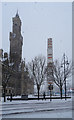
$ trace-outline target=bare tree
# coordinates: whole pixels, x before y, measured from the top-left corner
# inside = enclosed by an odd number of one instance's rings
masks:
[[[6,102],[6,88],[11,75],[10,76],[9,67],[9,63],[8,58],[5,58],[3,62],[2,60],[2,84],[4,92],[3,93],[4,98],[4,102]]]
[[[66,99],[66,80],[71,74],[72,76],[72,71],[73,67],[71,62],[68,62],[68,58],[65,54],[64,52],[63,57],[63,59],[61,65],[63,67],[64,79],[65,92],[65,101]]]
[[[29,62],[29,72],[31,76],[34,80],[35,85],[36,83],[38,94],[38,100],[39,98],[39,94],[40,88],[45,78],[46,71],[45,70],[46,67],[45,62],[45,57],[43,56],[38,56],[34,58],[31,62],[30,64]]]
[[[62,88],[65,83],[66,79],[69,78],[72,75],[72,63],[71,62],[68,63],[68,65],[65,66],[65,69],[63,68],[63,66],[62,66],[63,64],[62,63],[59,63],[59,61],[57,60],[53,63],[52,71],[53,71],[53,82],[60,88],[60,96],[62,100]],[[64,71],[65,70],[65,71]]]
[[[53,68],[53,82],[59,87],[60,91],[60,96],[62,100],[62,88],[64,83],[63,76],[63,71],[61,70],[61,66],[58,60],[57,59],[54,63],[52,70]]]
[[[6,57],[2,59],[4,60],[1,61],[2,69],[2,84],[3,90],[4,102],[6,102],[6,87],[9,86],[10,82],[11,84],[10,77],[15,75],[12,74],[16,73],[12,71],[12,65],[10,66],[8,57]]]

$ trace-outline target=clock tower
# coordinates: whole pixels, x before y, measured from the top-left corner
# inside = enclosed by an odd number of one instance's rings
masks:
[[[23,38],[21,34],[21,24],[22,24],[17,10],[16,16],[12,19],[13,21],[12,32],[10,32],[10,63],[14,63],[14,66],[15,70],[19,71],[18,70],[20,62],[21,64],[22,54],[22,48],[23,42]]]

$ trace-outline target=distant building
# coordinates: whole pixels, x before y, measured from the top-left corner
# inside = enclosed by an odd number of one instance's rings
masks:
[[[53,87],[53,69],[52,71],[53,63],[53,49],[52,42],[52,38],[48,38],[47,45],[47,64],[48,70],[47,77],[48,91],[49,93],[50,88],[52,91]]]
[[[51,63],[53,63],[53,49],[52,42],[52,38],[48,38],[47,45],[47,65]]]

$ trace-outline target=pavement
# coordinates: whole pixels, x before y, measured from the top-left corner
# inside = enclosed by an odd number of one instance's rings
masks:
[[[2,109],[0,107],[0,114],[2,110],[2,119],[3,118],[72,118],[72,99],[63,100],[65,99],[62,100],[51,100],[53,101],[47,100],[39,100],[39,101],[37,100],[33,101],[35,100],[25,101],[11,101],[13,102],[7,101],[5,104],[3,101],[2,105]],[[1,107],[1,103],[0,105]]]

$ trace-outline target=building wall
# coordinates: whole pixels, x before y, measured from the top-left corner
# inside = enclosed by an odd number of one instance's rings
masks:
[[[3,55],[3,51],[4,50],[0,49],[0,98],[2,95],[2,61]]]
[[[2,65],[0,60],[0,98],[2,95]]]
[[[21,63],[22,55],[22,48],[23,42],[23,38],[21,34],[21,21],[19,17],[18,12],[15,17],[13,19],[12,32],[10,32],[10,62],[14,62],[14,67],[17,71],[20,63]],[[18,59],[17,60],[17,58],[18,58]]]

